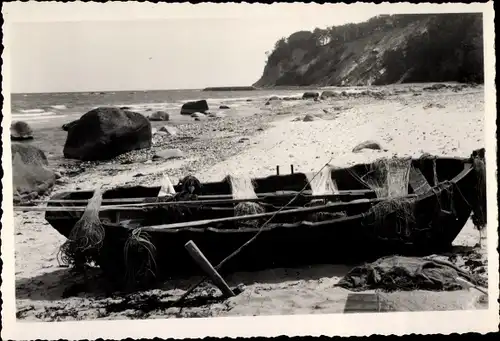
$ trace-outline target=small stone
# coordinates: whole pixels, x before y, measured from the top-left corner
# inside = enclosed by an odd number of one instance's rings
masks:
[[[315,117],[313,115],[309,114],[307,114],[302,121],[305,122],[310,122],[315,120]]]
[[[183,158],[184,154],[181,150],[177,149],[166,149],[156,153],[153,157],[153,160],[157,160],[161,159],[165,160],[177,158]]]

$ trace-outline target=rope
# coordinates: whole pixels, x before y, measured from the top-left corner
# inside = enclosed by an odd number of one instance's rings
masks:
[[[307,181],[306,185],[302,188],[300,192],[295,195],[287,204],[283,206],[277,211],[262,225],[257,233],[245,243],[224,259],[216,266],[215,265],[215,270],[219,270],[224,264],[230,260],[244,249],[248,245],[254,241],[261,233],[266,225],[270,223],[271,221],[278,213],[282,211],[292,203],[305,191],[307,187],[313,179],[321,173],[324,168],[328,166],[333,159],[333,156],[311,179]],[[177,300],[173,302],[172,306],[176,305],[180,303],[200,285],[208,279],[208,276],[205,276],[198,282],[190,288]]]

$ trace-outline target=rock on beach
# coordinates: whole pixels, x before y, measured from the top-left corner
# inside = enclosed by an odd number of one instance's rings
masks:
[[[170,119],[170,114],[164,111],[158,111],[149,116],[149,120],[152,121],[169,121]]]
[[[78,120],[74,120],[76,121],[73,121],[69,123],[64,124],[62,127],[62,128],[64,131],[68,131],[78,123]]]
[[[42,150],[32,145],[26,145],[18,143],[11,144],[12,160],[12,167],[13,175],[12,180],[13,188],[14,202],[21,202],[19,201],[34,199],[49,192],[53,187],[56,180],[56,176],[55,172],[48,168],[48,161],[46,155]]]
[[[209,110],[208,104],[206,100],[198,100],[200,101],[196,101],[188,102],[182,105],[181,110],[181,115],[191,115],[197,112],[202,113],[204,113]]]
[[[138,113],[124,110],[114,107],[100,107],[90,111],[82,116],[68,132],[68,134],[63,151],[65,158],[74,159],[85,161],[108,160],[125,153],[134,150],[146,148],[150,148],[152,144],[152,137],[151,124],[146,117]]]
[[[29,124],[23,121],[16,121],[11,124],[10,131],[11,140],[14,141],[30,140],[33,139],[33,133],[32,129],[29,125]]]

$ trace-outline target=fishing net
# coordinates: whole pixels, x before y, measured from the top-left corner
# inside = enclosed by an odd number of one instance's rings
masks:
[[[473,217],[474,225],[480,229],[484,228],[486,225],[486,168],[484,160],[477,158],[473,158],[473,165],[476,175],[477,179],[476,188],[476,199],[477,203],[474,207],[474,213]]]
[[[411,165],[411,158],[398,158],[394,157],[389,159],[380,159],[371,164],[369,172],[365,175],[363,180],[367,183],[370,188],[375,191],[378,198],[383,198],[387,197],[391,198],[403,196],[408,194],[409,177]]]
[[[192,195],[201,195],[202,190],[202,186],[201,182],[197,178],[192,175],[187,175],[187,176],[180,180],[178,184],[182,189],[182,192]]]
[[[230,184],[232,196],[234,200],[247,199],[257,199],[257,195],[254,188],[255,183],[251,178],[243,176],[237,177],[232,175],[228,175],[225,180]]]
[[[76,268],[81,268],[86,264],[96,260],[103,243],[105,235],[105,230],[100,220],[99,213],[102,201],[102,191],[99,187],[95,191],[79,221],[75,225],[71,231],[67,241],[62,245],[59,251],[59,258],[62,263],[68,265],[72,265]]]
[[[411,237],[412,227],[416,222],[414,214],[416,199],[412,198],[399,197],[386,200],[380,202],[371,207],[368,213],[373,214],[374,224],[377,229],[376,235],[383,238],[388,238],[396,236],[406,238]]]
[[[312,195],[320,195],[337,194],[339,191],[336,182],[332,177],[332,172],[333,168],[329,167],[324,167],[315,177],[315,173],[307,173],[306,176],[309,183],[312,191]]]
[[[475,227],[479,232],[481,240],[483,232],[486,226],[487,220],[487,206],[486,200],[487,196],[486,189],[486,168],[484,156],[484,149],[474,152],[472,160],[473,162],[473,166],[476,176],[476,187],[475,185],[476,192],[475,197],[473,201],[472,208],[473,213],[472,217],[472,221]],[[481,241],[478,244],[481,245]]]
[[[156,260],[156,247],[151,241],[149,234],[140,228],[132,230],[124,245],[124,258],[126,271],[125,274],[125,278],[126,284],[130,287],[135,287],[138,285],[144,284],[155,279],[157,267]]]
[[[241,216],[258,214],[265,213],[264,207],[258,203],[254,202],[239,202],[235,207],[234,211],[236,216]],[[260,223],[261,219],[254,219],[250,220],[237,221],[239,222],[237,224],[241,226],[258,227]]]
[[[466,275],[451,265],[447,265],[443,263],[428,259],[396,256],[390,256],[381,258],[374,262],[353,268],[348,274],[341,279],[337,286],[354,291],[361,291],[378,289],[385,292],[398,291],[424,290],[437,291],[451,291],[464,289],[462,283],[457,279],[459,276],[474,280],[468,275]]]
[[[168,175],[166,174],[162,179],[160,185],[162,186],[158,195],[159,197],[168,196],[172,196],[176,194],[176,192],[172,183]]]
[[[309,215],[307,220],[311,222],[320,222],[338,219],[348,216],[345,212],[315,212]]]

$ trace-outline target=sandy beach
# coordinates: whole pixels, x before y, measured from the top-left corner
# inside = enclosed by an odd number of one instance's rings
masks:
[[[97,184],[109,187],[128,184],[156,185],[166,173],[176,182],[179,177],[192,173],[202,181],[220,180],[228,174],[245,174],[254,177],[274,174],[277,165],[287,174],[292,164],[298,173],[317,171],[326,163],[341,167],[395,155],[418,157],[424,153],[449,156],[468,157],[474,149],[485,147],[484,120],[484,86],[468,87],[458,90],[451,88],[434,91],[422,90],[427,84],[407,84],[383,87],[386,96],[375,96],[370,93],[381,88],[364,88],[360,95],[341,96],[316,102],[311,100],[273,101],[268,106],[265,99],[257,99],[226,111],[226,117],[214,120],[171,123],[179,129],[179,135],[157,137],[151,150],[131,153],[127,156],[110,162],[92,163],[63,163],[57,153],[61,152],[65,134],[58,126],[40,127],[39,141],[48,148],[53,166],[61,173],[62,179],[53,192],[78,189],[93,189]],[[65,239],[45,221],[42,212],[15,213],[15,250],[17,318],[26,321],[58,321],[62,320],[227,316],[252,316],[257,315],[342,313],[349,291],[334,286],[352,267],[328,264],[294,269],[276,269],[252,273],[236,273],[226,277],[230,285],[245,284],[245,290],[239,295],[223,302],[218,301],[218,289],[207,283],[199,287],[188,299],[184,308],[169,308],[168,303],[180,297],[198,278],[170,281],[157,289],[137,293],[105,297],[97,278],[93,292],[83,292],[79,288],[80,278],[58,264],[57,255],[58,249]],[[478,291],[465,289],[451,292],[412,291],[380,294],[387,303],[398,311],[476,309],[487,308]],[[486,269],[486,246],[473,248],[479,242],[479,235],[470,220],[453,244],[464,251],[455,253],[454,262],[465,269],[480,273]],[[151,162],[151,155],[165,148],[178,148],[186,155],[183,159]],[[369,150],[354,154],[351,149],[364,140],[377,140],[386,151]],[[303,122],[304,115],[313,115],[314,121]],[[152,127],[157,128],[165,123],[155,122]]]

